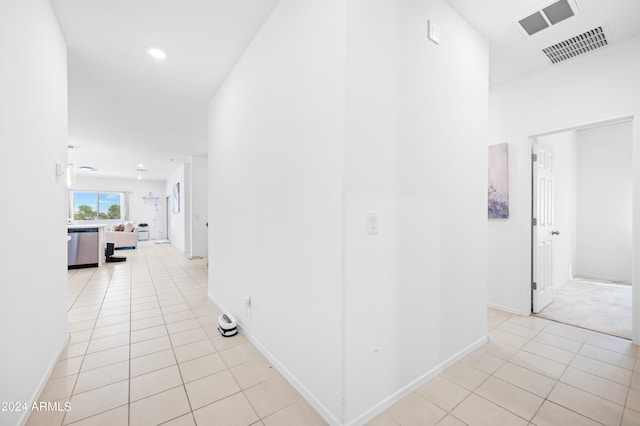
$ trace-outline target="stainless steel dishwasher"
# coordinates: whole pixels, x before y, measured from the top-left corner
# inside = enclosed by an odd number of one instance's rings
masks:
[[[70,239],[68,247],[68,269],[84,267],[97,267],[99,262],[99,232],[98,228],[69,228],[68,233]]]

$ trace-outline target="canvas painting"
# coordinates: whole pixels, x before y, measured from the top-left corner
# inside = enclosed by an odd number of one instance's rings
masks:
[[[172,198],[173,213],[177,213],[176,214],[180,212],[180,183],[176,183],[173,189]]]
[[[496,145],[489,146],[488,157],[488,218],[509,218],[509,196],[508,173],[508,144],[504,143]]]

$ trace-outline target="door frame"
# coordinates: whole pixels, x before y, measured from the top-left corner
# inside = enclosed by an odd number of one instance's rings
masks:
[[[170,233],[170,204],[170,196],[166,196],[165,201],[165,212],[167,220],[166,221],[166,239],[170,241],[171,240]]]
[[[632,267],[632,342],[640,345],[640,110],[633,113],[621,114],[616,116],[541,132],[533,133],[526,135],[526,148],[521,154],[527,158],[523,159],[526,165],[526,175],[529,182],[527,186],[528,192],[523,200],[527,203],[525,220],[522,224],[522,234],[527,244],[527,260],[525,264],[528,270],[526,274],[527,278],[522,287],[522,312],[531,315],[532,311],[533,247],[533,206],[532,199],[533,195],[532,168],[531,154],[533,146],[533,141],[537,138],[557,133],[611,124],[624,121],[631,120],[632,124],[632,227],[632,256],[633,260]]]

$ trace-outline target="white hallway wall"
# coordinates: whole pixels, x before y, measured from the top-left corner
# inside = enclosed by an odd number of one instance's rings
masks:
[[[489,222],[489,280],[489,303],[527,315],[530,311],[530,191],[530,136],[576,127],[611,118],[637,114],[640,110],[640,81],[636,78],[640,73],[640,37],[611,45],[603,50],[555,66],[546,70],[519,78],[492,88],[489,97],[490,144],[509,141],[513,156],[510,160],[510,195],[511,217],[507,222]],[[633,143],[634,182],[640,182],[640,127],[637,118],[634,122]],[[640,223],[640,185],[634,185],[634,223]],[[635,341],[640,341],[640,316],[635,308],[634,313]],[[640,226],[634,226],[634,244],[640,244]],[[640,293],[634,285],[634,305],[640,308]],[[634,276],[639,277],[640,266],[637,261],[633,264]]]
[[[576,252],[577,258],[576,273],[585,276],[631,282],[632,258],[632,124],[628,122],[578,131],[577,194],[577,241]]]
[[[485,40],[443,1],[352,0],[347,3],[347,129],[345,149],[345,215],[344,222],[346,334],[345,378],[346,382],[347,420],[361,419],[381,408],[390,396],[404,391],[429,376],[430,371],[486,334],[486,264],[487,154],[486,147],[488,88],[488,48]],[[368,235],[365,227],[367,211],[378,211],[379,234]],[[442,36],[440,45],[425,39],[429,19],[439,24]]]
[[[211,268],[208,294],[241,321],[243,328],[333,424],[362,423],[433,373],[442,363],[484,338],[486,315],[486,149],[482,142],[486,137],[488,47],[484,40],[442,1],[304,1],[282,0],[210,104],[209,203],[211,234],[209,245]],[[424,40],[427,19],[437,19],[447,36],[439,46]],[[379,234],[367,235],[365,221],[368,210],[379,212]],[[243,297],[252,296],[252,309],[245,310]]]
[[[149,226],[149,234],[150,239],[162,239],[166,237],[165,186],[165,181],[151,181],[132,179],[123,179],[77,176],[72,188],[73,190],[100,191],[129,192],[129,214],[130,220],[136,223],[147,223]],[[152,197],[158,196],[158,200],[152,199],[146,199],[142,197],[148,197],[151,192]],[[109,224],[121,222],[119,219],[115,221],[108,221]]]
[[[0,2],[0,94],[0,156],[3,160],[0,177],[3,183],[4,205],[0,214],[4,228],[0,248],[1,288],[0,307],[0,338],[2,342],[0,353],[0,401],[32,403],[42,389],[64,346],[68,335],[66,316],[67,294],[66,187],[64,177],[56,177],[56,163],[65,164],[67,156],[67,80],[66,49],[64,40],[49,2],[45,0],[7,0]],[[25,422],[28,411],[4,411],[0,411],[0,425],[13,426]]]
[[[345,9],[342,0],[281,0],[209,105],[209,172],[210,258],[209,295],[240,321],[243,327],[307,397],[315,400],[317,408],[330,418],[332,424],[341,424],[342,396],[341,382],[342,328],[341,180],[343,167],[345,68]],[[243,301],[245,296],[252,296],[251,312],[247,316]]]

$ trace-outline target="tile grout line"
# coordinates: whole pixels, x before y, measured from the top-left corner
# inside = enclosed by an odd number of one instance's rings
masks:
[[[181,414],[177,418],[190,413],[193,418],[193,408],[188,394],[186,391],[186,384],[175,353],[175,347],[173,342],[171,338],[171,334],[169,331],[162,305],[159,303],[160,299],[158,297],[159,293],[158,293],[155,281],[152,278],[152,284],[156,299],[157,299],[161,314],[164,326],[167,333],[167,337],[171,346],[172,354],[182,382],[182,384],[169,389],[164,390],[151,395],[149,395],[144,398],[140,399],[140,401],[155,395],[157,395],[168,390],[175,389],[180,387],[184,390],[187,401],[189,405],[189,412]],[[180,293],[181,297],[186,301],[184,294],[181,289],[179,284],[175,280],[167,268],[164,262],[160,261],[160,266],[161,264],[163,268],[169,275],[170,281],[172,281],[173,285]],[[188,309],[184,311],[188,310],[194,318],[198,318],[194,314],[192,309],[187,302]],[[158,371],[162,369],[161,367],[160,369],[151,371],[144,374],[148,374],[154,371]],[[199,323],[199,327],[193,329],[203,328]],[[174,419],[170,419],[163,423],[165,423]],[[192,329],[184,330],[185,331],[189,331]],[[210,340],[208,336],[206,340]],[[196,359],[201,357],[197,357]]]
[[[614,384],[624,386],[607,378],[596,375],[591,372],[582,370],[571,365],[578,355],[584,356],[591,359],[616,367],[623,368],[615,364],[596,358],[586,355],[580,353],[581,349],[586,345],[606,350],[609,350],[587,343],[588,338],[596,333],[603,334],[596,331],[587,331],[587,338],[581,342],[579,348],[575,351],[569,351],[563,348],[559,348],[552,345],[548,345],[554,348],[563,350],[567,352],[573,352],[573,357],[566,365],[563,371],[557,379],[551,379],[555,380],[554,385],[547,395],[543,400],[543,405],[545,401],[557,405],[582,416],[599,423],[597,420],[577,412],[571,408],[557,403],[549,399],[548,398],[556,387],[558,382],[577,390],[588,394],[622,408],[622,414],[620,418],[620,423],[624,417],[624,412],[626,408],[626,402],[631,389],[630,385],[626,386],[627,390],[627,395],[625,398],[625,405],[621,405],[608,399],[584,389],[572,385],[561,380],[565,373],[570,367],[575,368],[585,373],[601,379],[606,380]],[[574,339],[564,336],[557,336],[564,339],[574,341]],[[608,351],[614,352],[620,355],[626,355],[615,351]],[[536,412],[536,415],[542,406],[542,403]],[[552,361],[559,362],[549,358],[543,357]],[[544,328],[539,331],[544,332]],[[535,413],[534,415],[531,421],[535,418]],[[575,327],[572,324],[571,327]]]
[[[128,381],[127,414],[127,424],[130,426],[131,424],[131,381],[132,337],[133,300],[133,271],[134,267],[132,265],[130,268],[129,293],[129,345],[128,368]],[[145,264],[148,270],[148,265],[146,259],[144,251],[142,251],[142,255],[144,258]],[[138,257],[137,252],[136,255],[132,256],[131,262],[134,263],[134,258]]]
[[[80,394],[91,391],[122,382],[127,379],[128,383],[128,391],[130,391],[130,357],[128,361],[129,365],[129,378],[107,384],[79,393]],[[104,302],[108,295],[112,282],[111,282],[116,271],[116,266],[112,266],[109,270],[111,271],[109,283],[105,289],[105,295],[101,307],[103,306]],[[124,406],[126,404],[124,404],[114,407],[95,413],[85,418],[76,420],[74,423],[92,418],[107,412]],[[129,295],[129,316],[131,316],[130,306],[131,302],[131,276],[128,281]],[[94,368],[86,371],[91,371],[100,368],[107,367],[116,363],[112,363],[104,366]],[[129,411],[130,404],[129,403],[129,399],[127,396],[127,410]],[[104,351],[123,346],[125,345],[122,345],[111,348],[107,348],[102,351]],[[92,337],[96,328],[95,325],[90,336]],[[90,338],[89,345],[93,339]],[[130,339],[129,341],[129,349],[130,347]],[[102,312],[102,307],[99,312]],[[99,353],[99,351],[94,352],[95,353]],[[78,379],[80,374],[78,373]],[[96,323],[97,325],[97,318]]]
[[[530,330],[535,330],[538,332],[530,338],[529,339],[527,343],[520,348],[512,355],[507,359],[503,365],[505,364],[515,357],[519,352],[524,351],[528,353],[530,353],[528,351],[524,350],[524,346],[525,348],[529,343],[533,342],[536,337],[540,335],[546,326],[540,329],[532,329]],[[491,401],[488,401],[497,405],[511,413],[528,422],[529,423],[531,423],[544,403],[546,399],[546,397],[545,397],[540,405],[536,410],[531,417],[531,419],[526,419],[523,417],[514,412]],[[502,381],[525,391],[532,394],[533,395],[538,396],[526,389],[523,389],[518,386],[514,385],[499,378],[494,376],[494,375],[497,370],[496,370],[488,377],[493,377],[497,380],[501,380]],[[504,324],[510,321],[513,316],[512,317],[507,319],[502,323]],[[522,326],[521,327],[528,328],[530,327]],[[481,395],[476,394],[477,396],[482,397]],[[479,387],[475,389],[477,390],[480,387],[478,386]],[[509,332],[505,330],[504,330],[502,331]],[[520,336],[518,337],[524,337],[522,336],[518,335]],[[475,390],[473,393],[475,394]],[[519,324],[514,324],[517,325]],[[531,371],[533,370],[528,370]],[[549,393],[550,394],[551,390]]]
[[[564,382],[561,382],[561,379],[571,365],[573,361],[579,353],[579,352],[586,343],[586,339],[580,343],[580,347],[574,353],[573,351],[573,356],[571,360],[565,366],[562,373],[558,377],[557,379],[549,377],[543,374],[543,376],[547,377],[555,381],[554,385],[544,398],[542,402],[534,414],[531,419],[528,420],[520,416],[512,411],[493,402],[484,398],[486,400],[495,404],[513,414],[531,423],[538,413],[545,401],[558,405],[568,410],[581,415],[582,416],[590,419],[594,421],[598,421],[580,413],[576,412],[570,408],[563,405],[558,404],[548,399],[548,398],[556,387],[558,383],[562,383],[573,388],[589,394],[599,398],[605,401],[610,402],[619,406],[618,404],[605,398],[603,398],[590,392],[576,387]],[[516,356],[519,352],[524,351],[528,353],[531,353],[524,349],[527,345],[529,343],[535,340],[535,338],[543,332],[546,326],[541,329],[537,330],[538,332],[533,337],[529,338],[529,342],[520,348],[518,348],[517,352],[512,355],[506,362],[508,362]],[[491,377],[494,377],[495,371],[486,379],[479,385],[478,385],[472,393],[479,397],[483,396],[476,394],[476,390]],[[510,317],[501,324],[497,326],[492,329],[496,329],[511,319]],[[564,364],[549,358],[543,357],[544,358],[555,362],[559,364]],[[538,374],[540,373],[525,367],[521,367]],[[554,348],[563,350],[569,352],[562,348],[557,348],[551,345],[547,345]],[[558,336],[565,339],[574,340],[567,337],[563,336]],[[511,333],[519,337],[524,337],[524,336]],[[528,392],[531,393],[528,389],[523,389]],[[624,416],[624,412],[625,406],[623,406],[623,414]],[[509,332],[506,330],[501,330],[504,332]],[[534,356],[538,354],[532,353]],[[497,376],[496,379],[501,380]],[[521,389],[519,386],[513,385]],[[622,421],[623,416],[620,417]],[[537,343],[542,343],[541,341]],[[585,373],[592,374],[587,372]],[[628,398],[628,392],[627,395]]]
[[[84,364],[85,359],[88,353],[89,347],[91,344],[93,334],[95,330],[95,326],[97,322],[108,291],[114,271],[113,268],[110,268],[109,280],[104,292],[98,313],[94,321],[94,325],[91,331],[88,342],[87,347],[82,357],[83,358],[80,364],[76,378],[74,382],[69,400],[70,402],[74,396],[85,392],[75,393],[75,392],[78,381],[82,372],[82,367]],[[88,286],[96,271],[94,271],[90,276],[86,284],[83,288],[81,292],[78,296],[79,299],[81,293],[85,291],[86,287]],[[66,411],[60,424],[65,425],[65,421],[67,416],[67,412]],[[83,420],[79,419],[75,421]],[[92,417],[89,416],[85,418]]]
[[[182,385],[185,391],[189,405],[190,409],[191,416],[192,416],[195,423],[195,416],[193,407],[190,400],[188,392],[186,390],[186,383],[178,362],[177,357],[175,354],[175,348],[173,340],[169,337],[170,342],[176,363],[178,367],[179,373],[183,384]],[[240,393],[244,393],[241,387],[234,376],[230,372],[230,368],[221,356],[220,358],[225,368],[227,372],[228,370],[231,376],[238,387],[239,391],[233,394],[227,396],[217,401],[214,401],[208,404],[203,405],[202,407],[198,407],[199,410],[207,406],[215,403],[237,394]],[[219,355],[219,351],[215,345],[211,341],[211,339],[202,325],[198,322],[203,330],[207,336],[206,340],[210,342],[216,351],[215,353]],[[179,285],[173,280],[172,280],[180,293],[182,298],[186,301],[186,299]],[[187,306],[189,307],[189,311],[196,319],[198,318],[193,312],[191,305],[187,302]],[[207,375],[200,378],[193,380],[194,381],[220,373],[222,371]],[[199,357],[193,358],[196,359],[202,358],[209,355],[204,355]],[[255,413],[255,409],[252,405],[252,408]],[[257,417],[259,418],[261,417],[256,414]],[[163,314],[163,320],[164,318],[164,312]],[[201,287],[198,285],[199,289]],[[169,333],[168,328],[167,331]],[[165,268],[166,270],[166,265]],[[162,306],[161,309],[162,311]],[[166,320],[165,323],[166,325]],[[185,345],[180,345],[183,346]],[[191,361],[193,360],[188,360]],[[249,403],[250,405],[250,400]]]
[[[189,412],[193,416],[193,407],[190,400],[189,395],[186,389],[186,385],[182,371],[180,368],[179,363],[177,357],[175,353],[175,348],[173,340],[171,338],[171,334],[169,331],[166,320],[162,305],[158,299],[158,304],[159,304],[163,322],[171,348],[172,355],[177,369],[182,383],[181,386],[187,399],[187,401],[189,408]],[[177,288],[181,296],[184,300],[184,295],[173,278],[170,273],[172,284]],[[153,286],[157,299],[158,297],[158,293],[154,280]],[[168,271],[162,261],[161,263],[164,269]],[[189,305],[189,311],[193,314],[191,311],[191,307]],[[179,417],[185,414],[181,414]]]
[[[558,377],[552,387],[549,391],[544,398],[542,402],[532,417],[530,421],[531,423],[536,416],[546,401],[547,402],[552,403],[561,406],[566,409],[572,411],[570,407],[565,407],[552,401],[548,399],[560,381],[562,377],[566,372],[570,365],[576,357],[579,351],[585,343],[581,343],[581,344],[577,351],[575,351],[572,358]],[[589,417],[580,414],[584,417],[589,418]],[[590,420],[596,421],[593,419]]]
[[[269,379],[257,383],[246,389],[243,389],[237,381],[236,377],[230,372],[231,368],[228,364],[224,359],[225,358],[220,357],[221,361],[225,365],[225,369],[199,378],[192,381],[193,382],[208,377],[218,374],[225,370],[229,372],[232,378],[238,387],[239,391],[226,396],[225,397],[215,401],[213,401],[198,408],[201,409],[205,407],[216,403],[233,396],[241,393],[247,401],[258,419],[258,421],[262,421],[263,419],[257,412],[255,408],[249,399],[246,395],[245,391],[254,387],[269,380]],[[185,300],[187,300],[185,297],[179,284],[174,281],[176,286]],[[187,392],[187,396],[191,409],[191,413],[195,420],[194,410],[192,406]],[[201,294],[206,296],[206,293],[198,283],[194,280],[195,283],[197,284]],[[187,302],[190,311],[197,320],[198,317],[194,314],[192,306]],[[189,277],[193,280],[192,275],[187,272],[185,268],[181,268]],[[184,382],[184,378],[180,370],[181,378],[186,391],[186,383]],[[295,402],[284,407],[276,411],[280,411],[285,408],[296,403],[297,399]],[[211,338],[205,330],[205,334],[208,336],[206,340],[211,341]],[[247,361],[242,363],[235,366],[234,367],[248,363],[251,361]],[[204,329],[205,327],[198,321],[198,322],[201,325],[198,327]],[[220,354],[220,351],[213,345],[216,350],[216,353]],[[193,359],[202,358],[209,355],[204,355]],[[224,350],[232,349],[241,345],[238,345]],[[172,345],[172,349],[175,349],[175,346],[173,346],[173,341],[170,340]],[[175,350],[174,351],[174,357],[175,355]],[[271,415],[276,412],[269,414]]]

